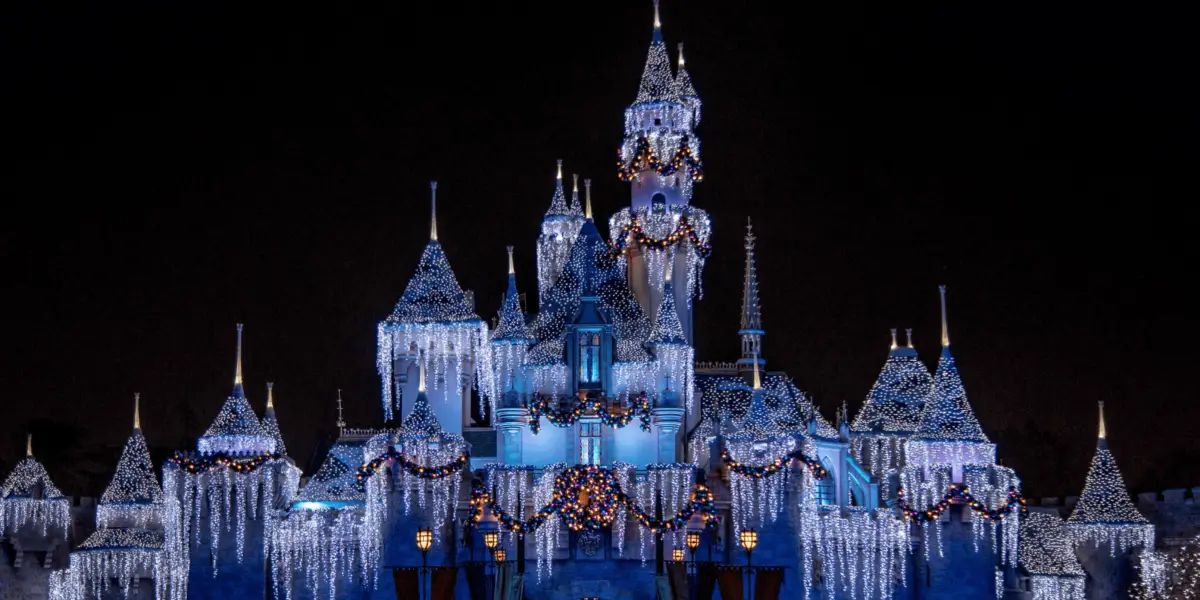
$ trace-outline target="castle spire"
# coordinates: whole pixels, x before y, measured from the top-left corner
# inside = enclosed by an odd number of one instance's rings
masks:
[[[26,456],[31,458],[33,457],[32,444],[32,433],[27,434],[27,443]]]
[[[141,429],[140,420],[140,393],[135,393],[134,398],[135,402],[134,419],[134,429]]]
[[[568,216],[570,212],[563,189],[562,159],[558,159],[554,193],[552,199],[550,206],[545,215],[547,217],[563,217]]]
[[[584,180],[585,188],[585,211],[584,213],[585,219],[592,220],[593,216],[591,200],[591,179],[589,178]]]
[[[287,451],[275,413],[273,398],[273,382],[267,382],[267,404],[265,413],[261,421],[261,426],[266,433],[274,442],[273,454],[286,455]]]
[[[950,344],[950,339],[948,331],[948,326],[946,306],[946,300],[945,296],[946,292],[946,285],[940,285],[939,288],[941,303],[941,316],[942,338],[942,346],[945,348],[949,348]]]
[[[340,429],[344,429],[346,425],[343,416],[343,401],[340,387],[338,390],[337,403],[338,419],[337,417],[336,426]]]
[[[912,328],[906,328],[907,346],[910,350],[914,348],[912,338]]]
[[[1099,420],[1098,439],[1098,443],[1106,443],[1106,428],[1104,414],[1104,402],[1100,401],[1098,404],[1099,408]]]
[[[756,363],[761,360],[761,339],[764,334],[759,300],[755,250],[756,237],[753,233],[752,222],[748,216],[747,221],[745,241],[746,260],[745,267],[741,324],[739,334],[742,339],[742,363],[753,359]]]
[[[654,0],[655,14],[653,33],[635,104],[662,102],[678,102],[675,83],[666,46],[661,33],[661,21],[659,17],[658,0]]]
[[[268,393],[267,398],[267,404],[266,406],[268,410],[274,410],[273,395],[273,382],[267,382],[267,389]]]
[[[431,197],[431,214],[430,237],[430,241],[438,241],[436,214],[436,197],[437,181],[430,181]]]
[[[761,382],[758,364],[757,356],[754,356],[755,360],[753,362],[753,390],[761,390]]]
[[[891,340],[890,349],[894,350],[898,348],[897,339],[897,328],[891,328],[890,330],[891,336]]]
[[[513,254],[514,247],[511,245],[507,246],[508,266],[508,275],[515,275],[514,261]]]
[[[238,322],[237,327],[237,339],[236,354],[235,375],[234,382],[235,390],[240,389],[243,383],[242,358],[242,342],[243,324]]]
[[[682,69],[685,68],[684,49],[684,44],[681,42],[677,44],[678,50],[678,68]]]
[[[581,215],[583,211],[581,209],[579,199],[579,178],[578,174],[573,174],[573,190],[570,204],[569,211],[572,216],[576,216]]]
[[[659,0],[654,0],[653,4],[654,6],[654,25],[655,35],[661,40],[661,22],[659,8]]]

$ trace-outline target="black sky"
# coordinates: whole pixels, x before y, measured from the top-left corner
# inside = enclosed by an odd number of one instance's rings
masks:
[[[335,389],[343,388],[351,424],[376,427],[381,418],[374,362],[374,327],[401,294],[427,236],[427,180],[439,179],[441,239],[464,287],[477,290],[480,314],[493,315],[504,287],[504,245],[516,244],[521,288],[533,293],[533,243],[552,190],[554,161],[595,180],[596,211],[606,217],[629,200],[612,170],[624,109],[633,99],[650,35],[651,2],[536,2],[265,5],[229,2],[21,3],[7,10],[0,45],[6,99],[3,258],[6,269],[0,472],[10,469],[30,428],[49,471],[69,492],[98,492],[129,429],[132,392],[141,391],[146,438],[161,452],[192,445],[231,388],[235,322],[246,322],[245,366],[251,402],[261,411],[266,380],[273,380],[283,433],[301,465],[333,429]],[[757,220],[768,362],[789,372],[830,416],[844,398],[856,409],[885,359],[888,327],[915,327],[918,349],[932,368],[937,356],[937,283],[949,284],[951,331],[965,384],[981,422],[1033,496],[1078,493],[1093,450],[1096,400],[1108,402],[1110,441],[1132,490],[1200,485],[1200,405],[1193,379],[1199,334],[1194,286],[1197,134],[1194,36],[1182,17],[1146,5],[1082,3],[804,3],[783,9],[758,3],[666,0],[662,16],[667,43],[686,42],[689,69],[705,105],[700,135],[707,174],[693,201],[711,212],[717,228],[698,315],[698,355],[709,361],[735,358],[744,217]]]

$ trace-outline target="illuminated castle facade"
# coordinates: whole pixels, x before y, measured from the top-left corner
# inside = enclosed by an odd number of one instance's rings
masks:
[[[720,327],[696,330],[693,307],[700,298],[712,224],[692,196],[704,179],[698,128],[703,108],[679,50],[671,61],[656,10],[651,43],[635,100],[626,110],[617,176],[630,185],[630,204],[607,219],[605,238],[592,211],[590,180],[565,180],[560,161],[536,246],[537,291],[527,306],[516,286],[514,248],[508,247],[508,290],[494,320],[481,318],[453,272],[437,231],[435,182],[428,244],[394,311],[377,325],[383,428],[349,430],[339,416],[340,437],[317,472],[302,475],[286,452],[268,383],[265,416],[257,416],[243,388],[240,324],[233,391],[195,449],[181,449],[155,478],[138,420],[110,488],[96,510],[96,532],[67,555],[70,506],[31,454],[4,486],[0,517],[15,557],[0,573],[13,582],[30,548],[42,553],[45,584],[0,596],[76,600],[98,597],[221,598],[414,598],[419,574],[390,566],[452,565],[424,580],[436,590],[456,581],[456,598],[482,598],[485,578],[532,598],[652,599],[658,590],[687,584],[686,567],[670,558],[676,549],[701,562],[691,584],[702,598],[716,597],[744,572],[710,566],[747,563],[741,541],[755,540],[753,563],[767,568],[754,577],[757,588],[779,586],[781,598],[895,599],[992,598],[1063,600],[1123,597],[1131,556],[1154,548],[1154,529],[1131,503],[1101,430],[1087,488],[1071,510],[1026,507],[1017,473],[996,463],[996,450],[973,413],[951,352],[943,287],[941,354],[932,374],[918,356],[910,335],[893,338],[881,373],[853,420],[845,409],[829,422],[784,371],[767,367],[753,228],[747,224],[741,321],[736,326],[741,351],[729,362],[696,362],[696,335],[725,335]],[[484,567],[491,540],[507,554],[499,567]]]

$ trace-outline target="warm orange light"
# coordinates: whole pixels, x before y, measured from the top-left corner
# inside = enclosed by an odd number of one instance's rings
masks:
[[[484,532],[483,537],[485,546],[490,550],[496,549],[499,541],[499,533],[495,531]]]
[[[751,528],[752,529],[744,529],[740,531],[739,540],[741,545],[747,552],[751,552],[757,545],[758,541],[758,535],[755,529]]]
[[[672,550],[672,559],[677,562],[682,562],[684,559],[684,549],[680,548],[676,548]]]
[[[432,530],[427,528],[422,528],[417,530],[416,535],[416,545],[422,552],[426,552],[432,546],[433,534]]]
[[[495,550],[494,554],[496,562],[505,562],[507,554],[505,548],[500,548]]]
[[[693,551],[697,549],[700,544],[701,538],[700,533],[695,531],[691,531],[686,534],[686,544],[689,549]]]

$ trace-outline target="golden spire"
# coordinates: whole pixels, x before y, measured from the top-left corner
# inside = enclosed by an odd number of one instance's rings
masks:
[[[430,181],[431,197],[431,218],[430,241],[437,241],[438,239],[436,216],[436,197],[437,181]]]
[[[908,348],[912,349],[914,348],[912,338],[912,328],[906,328],[907,346]]]
[[[419,373],[418,394],[427,392],[426,385],[426,381],[425,366],[424,357],[420,355],[419,359]]]
[[[267,382],[267,389],[268,393],[267,398],[267,409],[274,409],[273,396],[273,382]]]
[[[512,245],[507,246],[508,264],[508,275],[514,275],[515,273],[513,253],[514,247]]]
[[[31,458],[33,457],[32,446],[32,434],[27,434],[27,444],[26,455]]]
[[[654,0],[654,29],[661,29],[661,22],[659,12],[659,0]]]
[[[134,429],[140,429],[140,393],[135,393],[135,398],[134,425]]]
[[[684,45],[681,41],[678,45],[678,52],[679,56],[678,61],[678,67],[682,69],[685,67],[684,50]]]
[[[945,293],[946,293],[946,285],[940,285],[939,288],[941,299],[941,314],[942,336],[942,343],[943,347],[950,347],[950,340],[948,330]]]
[[[757,391],[757,390],[761,390],[761,383],[759,370],[758,365],[758,357],[757,353],[753,355],[753,389]]]
[[[593,219],[591,200],[591,179],[584,179],[585,189],[585,218],[589,220]]]
[[[578,179],[578,174],[573,174],[573,193],[576,194],[579,192]],[[575,200],[577,201],[577,196]]]
[[[892,327],[890,331],[891,333],[891,342],[890,349],[893,350],[897,349],[898,347],[896,335],[897,335],[897,329]]]
[[[236,360],[234,386],[241,385],[243,382],[242,359],[242,340],[243,324],[239,323],[237,325],[237,337]]]
[[[1106,428],[1104,416],[1104,402],[1100,400],[1099,405],[1099,428],[1098,439],[1102,440],[1106,439]]]
[[[563,177],[562,176],[562,159],[557,159],[557,170],[556,179],[561,181]]]

